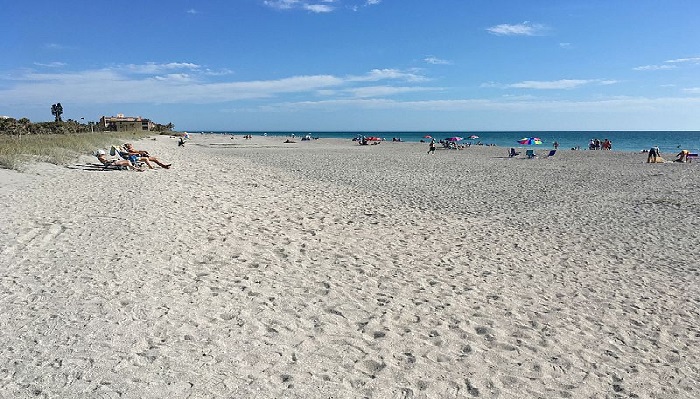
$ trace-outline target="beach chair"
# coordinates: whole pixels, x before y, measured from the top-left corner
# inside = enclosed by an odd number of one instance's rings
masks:
[[[126,170],[129,168],[126,166],[113,164],[114,160],[108,160],[101,157],[101,155],[106,155],[103,153],[101,154],[98,152],[94,154],[97,158],[100,163],[100,164],[104,170]]]
[[[532,158],[536,157],[535,151],[531,149],[527,149],[529,150],[526,150],[526,154],[525,154],[528,159],[532,159]]]
[[[548,155],[547,156],[547,157],[551,157],[555,155],[556,154],[556,150],[550,150]]]
[[[693,159],[697,160],[699,154],[697,153],[689,153],[686,158],[688,163],[692,162]]]
[[[520,154],[519,152],[516,152],[515,148],[510,148],[509,152],[508,153],[508,157],[511,158],[516,156]]]

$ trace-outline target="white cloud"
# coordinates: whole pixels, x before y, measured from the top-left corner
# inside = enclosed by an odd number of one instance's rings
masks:
[[[683,58],[670,60],[664,61],[667,63],[687,63],[700,64],[700,57],[694,57],[690,58]]]
[[[35,62],[34,65],[45,67],[53,68],[57,68],[66,66],[68,64],[61,62],[57,62],[43,63]]]
[[[510,84],[503,84],[495,82],[486,82],[481,84],[480,87],[485,88],[500,88],[504,89],[511,88],[534,89],[541,90],[556,90],[573,89],[587,85],[597,84],[600,85],[611,85],[619,83],[615,80],[595,79],[584,80],[586,79],[561,79],[563,80],[547,81],[526,81]]]
[[[559,47],[565,49],[570,49],[572,47],[571,43],[565,42],[561,42],[563,43],[559,43]]]
[[[299,5],[300,1],[298,0],[278,0],[270,1],[272,0],[267,0],[263,2],[263,4],[269,7],[276,9],[284,10],[291,9],[298,5]]]
[[[633,70],[640,71],[647,71],[666,70],[675,69],[678,67],[675,65],[644,65],[646,66],[641,66],[633,68]]]
[[[697,87],[693,88],[687,88],[683,89],[683,93],[684,92],[691,94],[700,94],[700,87]]]
[[[192,77],[188,74],[184,74],[180,73],[181,74],[169,74],[162,76],[155,76],[154,79],[159,81],[180,82],[189,82],[193,81]]]
[[[557,100],[512,98],[499,100],[477,99],[432,100],[418,101],[403,101],[381,98],[369,98],[338,99],[315,101],[286,102],[267,105],[264,110],[268,111],[278,109],[297,111],[317,109],[321,110],[374,109],[390,110],[433,111],[445,112],[454,111],[484,111],[565,113],[570,112],[578,114],[586,112],[599,114],[639,112],[645,113],[682,107],[696,109],[700,106],[700,97],[669,97],[657,98],[635,97],[613,97],[608,99],[575,101],[571,100]]]
[[[412,82],[428,81],[428,78],[419,74],[415,70],[407,72],[395,69],[375,69],[362,76],[358,76],[350,77],[349,80],[357,82],[372,81],[378,81],[387,79],[402,80]]]
[[[144,64],[129,64],[118,66],[116,68],[134,73],[143,74],[161,73],[167,71],[182,69],[191,70],[197,70],[201,68],[199,65],[191,63],[179,63],[177,62],[160,64],[152,62]]]
[[[533,24],[528,21],[518,24],[502,24],[490,27],[485,30],[495,35],[502,36],[535,36],[544,34],[549,29],[542,24]]]
[[[367,87],[355,88],[346,90],[343,92],[349,93],[355,97],[359,98],[382,97],[413,92],[420,92],[441,90],[440,88],[428,87],[404,87],[382,86],[369,86]]]
[[[69,49],[69,47],[61,44],[55,43],[47,43],[43,45],[45,46],[44,47],[50,50],[60,50]]]
[[[310,11],[316,13],[326,13],[334,11],[334,7],[328,5],[320,4],[305,4],[302,6],[305,10]]]
[[[301,0],[266,0],[262,3],[268,7],[279,10],[304,10],[316,13],[329,13],[341,9],[335,5],[340,4],[340,0],[317,0],[313,1]],[[380,4],[382,0],[363,0],[361,3],[356,0],[354,4],[345,5],[345,8],[353,11],[357,11],[362,7],[367,7]]]
[[[274,80],[234,81],[222,81],[222,76],[232,74],[228,69],[217,73],[194,63],[173,62],[119,65],[101,69],[62,73],[39,73],[28,71],[12,79],[12,85],[0,90],[0,106],[10,105],[37,104],[44,102],[46,98],[62,98],[64,102],[71,102],[75,104],[134,103],[212,103],[242,100],[281,97],[289,93],[304,95],[329,95],[336,94],[341,96],[370,97],[440,89],[431,87],[378,85],[381,81],[422,82],[429,80],[413,70],[405,71],[393,69],[375,69],[363,75],[338,77],[330,75],[295,76]],[[216,81],[211,81],[216,74]]]
[[[329,5],[336,2],[333,0],[322,0],[321,2],[326,4],[318,4],[300,0],[267,0],[262,3],[267,6],[275,9],[282,10],[301,9],[317,13],[326,13],[334,11],[335,7]]]
[[[429,57],[424,58],[424,61],[429,64],[440,65],[450,65],[453,63],[452,62],[432,56],[427,56]]]

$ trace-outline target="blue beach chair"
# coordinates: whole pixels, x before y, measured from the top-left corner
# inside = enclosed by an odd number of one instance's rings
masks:
[[[528,159],[532,159],[532,158],[536,157],[535,151],[531,149],[527,149],[529,150],[526,150],[526,154],[525,154]]]

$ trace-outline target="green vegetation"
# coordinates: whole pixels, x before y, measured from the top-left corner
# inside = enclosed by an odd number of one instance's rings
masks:
[[[112,145],[119,145],[127,141],[139,140],[155,133],[153,132],[134,131],[130,132],[71,133],[63,134],[29,134],[25,135],[13,134],[0,134],[0,168],[19,170],[26,162],[45,162],[60,165],[65,165],[74,161],[81,154],[91,153],[100,148],[107,148]]]
[[[25,164],[29,162],[45,162],[60,165],[65,165],[75,160],[81,154],[91,153],[97,149],[121,144],[127,141],[138,140],[156,134],[176,134],[171,131],[174,126],[171,122],[167,125],[155,124],[155,131],[141,131],[119,132],[109,131],[91,132],[98,126],[93,122],[84,124],[70,119],[64,122],[59,119],[63,111],[60,103],[52,105],[52,113],[56,118],[56,122],[43,122],[33,123],[27,118],[16,119],[12,118],[0,118],[0,168],[14,169],[18,170]]]

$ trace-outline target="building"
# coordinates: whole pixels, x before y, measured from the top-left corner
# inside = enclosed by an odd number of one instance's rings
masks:
[[[102,116],[100,119],[100,125],[104,130],[117,131],[152,131],[156,124],[148,119],[140,117],[127,117],[122,114],[117,114],[117,116]]]

